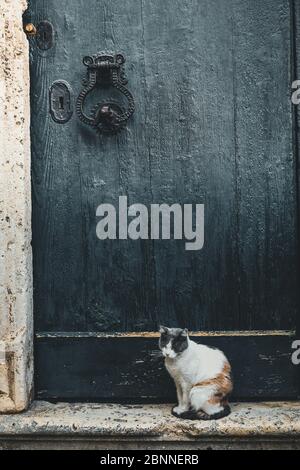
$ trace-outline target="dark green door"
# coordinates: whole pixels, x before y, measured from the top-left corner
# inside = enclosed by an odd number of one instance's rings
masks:
[[[287,0],[113,0],[31,0],[24,19],[38,26],[39,35],[30,38],[31,75],[34,285],[36,376],[36,396],[42,399],[136,400],[173,399],[173,387],[166,374],[158,350],[156,332],[159,324],[188,327],[199,341],[221,347],[232,361],[235,379],[235,396],[241,398],[288,398],[297,396],[296,370],[291,361],[291,346],[298,311],[297,286],[298,261],[296,160],[292,105],[290,98],[293,75],[293,4]],[[98,240],[96,209],[103,202],[118,207],[119,196],[127,196],[129,204],[205,204],[205,240],[202,250],[187,251],[183,240]],[[84,56],[95,54],[100,51],[122,52],[125,56],[128,85],[135,99],[136,111],[122,131],[115,135],[100,135],[77,118],[75,106],[86,70],[82,62]],[[66,124],[56,122],[51,114],[49,91],[56,80],[64,80],[72,90],[68,102],[57,101],[62,111],[66,105],[72,116]],[[102,99],[122,99],[110,89],[98,89],[89,98],[89,109]],[[53,25],[53,39],[50,31],[39,26],[45,20]]]

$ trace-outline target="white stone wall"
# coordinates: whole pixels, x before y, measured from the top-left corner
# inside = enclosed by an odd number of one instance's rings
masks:
[[[30,175],[29,104],[29,64],[28,42],[22,28],[22,14],[26,7],[26,0],[1,0],[0,17],[0,178],[0,412],[12,412],[24,410],[28,405],[32,391],[33,363],[32,346],[33,342],[32,317],[32,269],[31,246],[31,190]]]

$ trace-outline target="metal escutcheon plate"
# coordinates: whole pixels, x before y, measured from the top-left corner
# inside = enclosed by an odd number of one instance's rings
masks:
[[[62,80],[57,81],[53,82],[50,88],[49,93],[50,107],[50,111],[52,118],[56,123],[63,124],[69,121],[73,113],[73,105],[72,100],[73,94],[71,86],[66,81]]]

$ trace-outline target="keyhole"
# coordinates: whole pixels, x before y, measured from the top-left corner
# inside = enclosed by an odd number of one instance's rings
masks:
[[[46,42],[47,38],[47,32],[45,31],[43,31],[43,41]]]
[[[60,110],[64,110],[64,98],[65,97],[61,96],[59,98],[59,108]]]

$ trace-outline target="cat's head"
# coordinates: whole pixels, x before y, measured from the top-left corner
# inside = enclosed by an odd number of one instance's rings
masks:
[[[173,359],[183,352],[188,346],[188,329],[173,328],[169,328],[164,326],[160,326],[159,331],[161,335],[159,341],[159,346],[164,356],[165,357]]]

